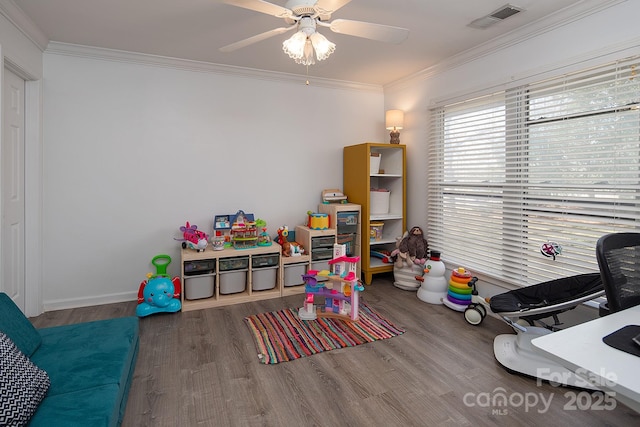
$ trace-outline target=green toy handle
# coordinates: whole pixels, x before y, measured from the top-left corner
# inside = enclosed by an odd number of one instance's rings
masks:
[[[166,270],[168,266],[171,262],[170,256],[165,254],[161,254],[154,257],[151,262],[156,268],[156,276],[164,276],[168,277]]]

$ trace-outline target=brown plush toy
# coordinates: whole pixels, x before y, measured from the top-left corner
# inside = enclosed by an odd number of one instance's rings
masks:
[[[278,237],[275,242],[279,243],[282,247],[282,254],[284,257],[299,256],[304,254],[304,249],[302,245],[297,242],[289,242],[287,238],[288,234],[288,228],[286,225],[278,228]]]
[[[428,250],[428,242],[424,237],[422,229],[416,226],[411,228],[409,232],[400,242],[398,246],[398,259],[400,263],[405,262],[410,266],[415,263],[422,264],[426,261]]]

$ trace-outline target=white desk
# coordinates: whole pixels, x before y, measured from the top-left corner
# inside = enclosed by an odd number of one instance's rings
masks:
[[[640,305],[625,310],[534,339],[531,342],[535,350],[539,351],[556,362],[566,367],[581,377],[598,386],[604,391],[612,391],[616,399],[640,413],[640,357],[629,354],[606,345],[602,340],[603,337],[627,325],[640,325]]]

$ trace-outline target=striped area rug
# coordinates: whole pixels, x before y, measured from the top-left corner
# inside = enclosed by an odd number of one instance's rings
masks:
[[[308,321],[299,319],[298,308],[287,309],[245,317],[245,321],[255,341],[260,362],[264,364],[275,364],[292,360],[339,348],[350,347],[379,340],[391,338],[404,333],[403,329],[397,327],[366,304],[361,301],[358,321],[354,322],[335,318],[320,318]]]

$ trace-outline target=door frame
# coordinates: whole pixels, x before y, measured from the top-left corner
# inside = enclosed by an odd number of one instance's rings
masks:
[[[24,251],[25,303],[24,312],[28,317],[37,316],[43,312],[42,289],[43,278],[42,265],[42,228],[43,208],[42,204],[43,194],[43,155],[42,110],[43,90],[42,81],[5,56],[0,45],[0,79],[1,85],[0,92],[4,92],[4,73],[5,67],[25,80],[25,93],[24,162],[25,222]],[[4,109],[3,100],[0,106],[0,114]]]

